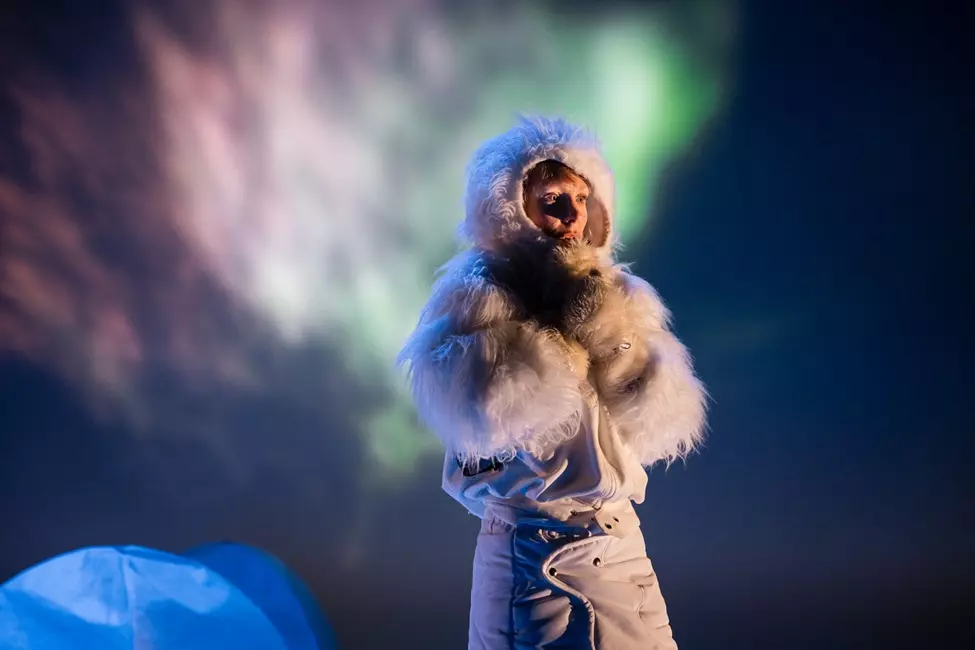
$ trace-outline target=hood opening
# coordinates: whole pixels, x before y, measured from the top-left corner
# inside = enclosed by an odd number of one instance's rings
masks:
[[[568,172],[582,179],[589,188],[589,196],[587,200],[587,224],[584,230],[585,239],[592,247],[601,248],[606,244],[607,234],[609,230],[606,209],[598,197],[597,192],[592,183],[584,174],[559,160],[548,158],[529,165],[523,170],[521,180],[521,207],[526,219],[532,227],[537,228],[527,215],[526,194],[532,172],[540,166],[552,162],[556,163]],[[559,178],[560,174],[553,177]]]

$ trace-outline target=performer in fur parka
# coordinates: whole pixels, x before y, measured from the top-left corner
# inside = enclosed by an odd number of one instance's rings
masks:
[[[465,220],[459,231],[472,246],[446,264],[399,360],[409,365],[412,393],[420,416],[446,447],[443,489],[482,520],[474,557],[469,638],[470,650],[582,648],[613,650],[676,648],[664,602],[633,505],[645,499],[646,467],[685,456],[700,439],[705,413],[704,391],[691,367],[688,353],[669,329],[670,315],[651,286],[614,261],[614,181],[596,140],[589,132],[560,120],[524,118],[512,129],[482,145],[469,165]]]

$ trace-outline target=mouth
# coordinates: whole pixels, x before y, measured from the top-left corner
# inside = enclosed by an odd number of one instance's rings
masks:
[[[542,231],[549,237],[562,243],[570,243],[580,241],[583,239],[584,235],[580,232],[573,230],[565,230],[553,228],[554,229],[546,229]]]
[[[570,247],[578,245],[583,240],[580,234],[576,233],[563,233],[555,237],[557,244],[561,247]]]

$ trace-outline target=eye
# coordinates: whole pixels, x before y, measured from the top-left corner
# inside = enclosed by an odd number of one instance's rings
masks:
[[[579,195],[576,200],[580,203],[584,203],[589,199],[588,195]]]
[[[642,377],[638,377],[628,381],[619,388],[619,393],[626,395],[633,395],[639,392],[643,383]]]
[[[557,199],[558,195],[554,193],[547,193],[542,197],[544,202],[548,204],[554,203]]]

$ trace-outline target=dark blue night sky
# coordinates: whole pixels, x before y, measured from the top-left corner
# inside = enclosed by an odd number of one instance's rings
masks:
[[[645,244],[628,248],[636,272],[650,280],[667,300],[713,398],[708,446],[685,464],[652,471],[647,501],[639,508],[651,555],[660,574],[677,639],[682,648],[962,648],[975,580],[975,504],[972,483],[972,253],[975,237],[975,105],[966,22],[934,2],[908,9],[891,2],[870,10],[841,3],[743,3],[738,54],[727,104],[688,154],[670,169],[655,206],[656,226]],[[269,462],[229,477],[198,443],[178,437],[146,440],[98,423],[72,388],[57,376],[9,352],[0,360],[0,581],[51,555],[86,545],[136,543],[175,551],[203,541],[232,538],[260,546],[279,556],[311,585],[345,648],[458,648],[464,644],[476,522],[439,490],[439,460],[426,463],[395,493],[354,486],[364,452],[348,437],[327,442],[325,459],[291,452],[286,468]],[[127,47],[118,33],[121,11],[64,1],[24,3],[0,11],[0,75],[33,58],[60,71],[71,84],[85,84]],[[241,405],[236,454],[258,457],[297,447],[318,428],[297,402],[269,401]],[[4,169],[19,163],[10,136],[17,129],[17,113],[6,103],[0,112]],[[303,489],[302,475],[315,476],[316,492]],[[358,618],[379,616],[384,624],[358,625]]]

